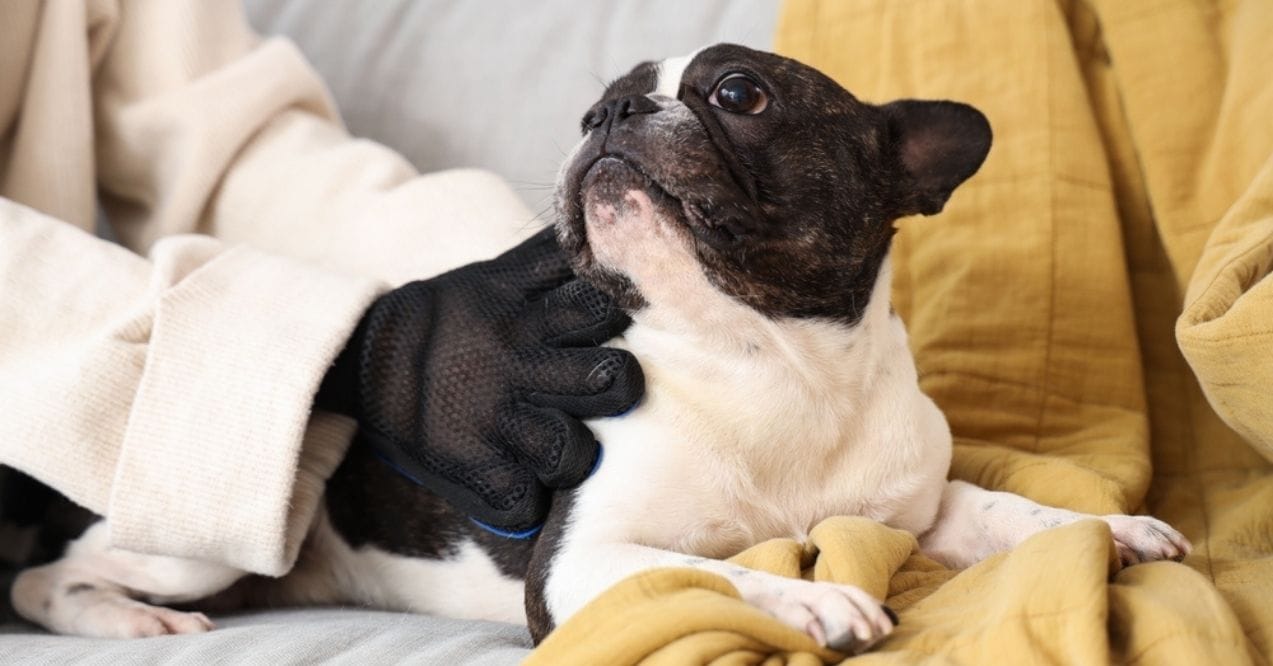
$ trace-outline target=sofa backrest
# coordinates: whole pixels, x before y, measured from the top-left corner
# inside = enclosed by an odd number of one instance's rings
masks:
[[[558,166],[579,137],[579,120],[607,82],[641,61],[685,54],[707,44],[729,41],[759,48],[770,48],[780,0],[533,0],[450,1],[440,0],[377,0],[373,2],[333,2],[329,0],[246,0],[248,15],[258,32],[284,35],[295,41],[326,80],[352,133],[393,146],[423,172],[456,167],[482,167],[503,175],[536,213],[547,208]]]

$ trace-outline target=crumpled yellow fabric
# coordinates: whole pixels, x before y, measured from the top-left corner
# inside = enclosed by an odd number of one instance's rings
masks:
[[[777,38],[777,50],[818,67],[864,99],[947,98],[970,102],[988,114],[996,136],[988,161],[939,216],[902,220],[894,251],[894,304],[908,323],[924,389],[944,408],[957,440],[951,476],[1086,512],[1148,511],[1180,528],[1196,546],[1184,564],[1164,562],[1117,569],[1105,524],[1087,520],[1036,535],[1016,549],[956,573],[918,555],[910,536],[859,518],[833,518],[816,527],[807,545],[784,539],[760,544],[734,559],[773,572],[855,584],[886,599],[902,617],[898,631],[854,663],[1028,664],[1032,663],[1269,664],[1273,657],[1273,277],[1273,4],[1267,0],[1087,0],[787,0]],[[743,603],[725,580],[701,572],[672,569],[642,573],[615,586],[550,635],[528,664],[817,664],[843,659]]]

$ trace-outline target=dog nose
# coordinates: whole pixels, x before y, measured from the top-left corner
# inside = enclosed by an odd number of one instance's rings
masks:
[[[582,120],[582,127],[585,132],[624,120],[633,115],[654,113],[658,111],[660,107],[655,101],[644,95],[630,95],[614,99],[601,101],[594,105],[584,116]]]

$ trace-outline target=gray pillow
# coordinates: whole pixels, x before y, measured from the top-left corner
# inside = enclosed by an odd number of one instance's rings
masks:
[[[521,662],[530,652],[530,637],[524,627],[491,622],[465,621],[438,617],[348,609],[325,608],[263,611],[214,618],[219,628],[204,634],[121,640],[48,635],[23,625],[0,626],[0,663],[7,665],[75,664],[113,666],[124,664],[265,664],[271,666],[310,664],[396,664],[510,666]]]
[[[478,2],[434,0],[380,0],[364,3],[317,0],[246,0],[249,18],[259,32],[286,35],[295,41],[329,84],[351,132],[394,147],[422,171],[468,166],[486,168],[506,177],[534,212],[546,211],[558,167],[579,136],[578,121],[608,81],[641,61],[681,55],[708,44],[724,41],[770,49],[780,0],[611,0],[597,3],[577,0],[494,0]]]

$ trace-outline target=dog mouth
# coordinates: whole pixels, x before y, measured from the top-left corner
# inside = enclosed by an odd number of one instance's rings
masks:
[[[638,160],[624,154],[608,153],[595,157],[576,181],[573,206],[577,218],[571,222],[577,233],[587,235],[587,215],[602,205],[614,206],[622,211],[632,204],[632,192],[640,192],[647,196],[653,208],[688,231],[693,236],[714,247],[738,243],[744,231],[734,225],[716,223],[692,197],[679,192],[657,178]]]
[[[653,207],[687,225],[689,221],[684,200],[671,192],[636,161],[628,157],[615,154],[607,154],[598,157],[584,170],[578,189],[578,209],[585,215],[603,205],[610,205],[623,209],[630,205],[632,192],[640,192],[648,196]]]
[[[645,191],[653,199],[669,206],[682,206],[681,199],[673,194],[649,173],[636,161],[624,156],[615,154],[605,154],[594,159],[584,171],[579,187],[580,206],[586,205],[591,195],[599,194],[607,195],[611,192],[598,192],[598,190],[626,190],[639,189]]]

